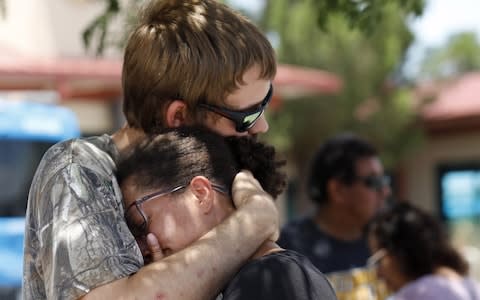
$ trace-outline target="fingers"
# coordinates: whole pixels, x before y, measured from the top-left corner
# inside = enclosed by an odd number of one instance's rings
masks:
[[[157,238],[156,237],[153,233],[148,233],[146,239],[150,255],[151,261],[152,262],[154,262],[160,260],[164,258],[164,255],[161,248]]]

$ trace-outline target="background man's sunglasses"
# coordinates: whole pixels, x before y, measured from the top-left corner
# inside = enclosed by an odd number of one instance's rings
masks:
[[[203,103],[198,104],[200,107],[216,113],[234,122],[237,132],[244,132],[253,127],[264,111],[271,99],[273,94],[273,87],[270,83],[270,87],[268,92],[264,99],[255,108],[251,109],[237,111],[214,105]]]
[[[389,176],[385,175],[377,176],[379,175],[369,175],[371,176],[361,177],[356,177],[355,179],[363,184],[367,187],[371,189],[373,189],[377,191],[381,191],[386,187],[390,186],[390,180]]]

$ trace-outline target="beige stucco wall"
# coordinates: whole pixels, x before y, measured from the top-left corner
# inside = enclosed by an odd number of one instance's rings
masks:
[[[83,135],[87,135],[107,133],[112,133],[115,129],[115,117],[112,103],[108,102],[96,101],[81,99],[68,100],[60,104],[71,109],[76,115],[78,119],[80,130]]]
[[[437,173],[437,167],[442,164],[455,164],[465,162],[480,162],[480,132],[469,133],[431,137],[427,137],[421,149],[412,155],[406,166],[406,191],[407,199],[418,204],[429,211],[436,212],[438,208]]]
[[[438,205],[437,166],[445,164],[480,163],[480,132],[467,133],[434,137],[429,137],[425,142],[421,150],[414,154],[409,162],[406,166],[406,193],[409,200],[434,213],[438,213]],[[480,229],[478,223],[467,219],[447,223],[453,244],[462,252],[470,263],[470,274],[474,277],[480,280],[480,236],[477,234]]]

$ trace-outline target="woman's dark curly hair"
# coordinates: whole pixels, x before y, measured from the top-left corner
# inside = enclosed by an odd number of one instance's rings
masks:
[[[448,267],[463,275],[468,274],[468,265],[464,258],[453,247],[450,243],[448,236],[442,225],[435,217],[408,203],[405,202],[393,203],[393,206],[378,215],[372,220],[367,229],[368,233],[374,237],[378,244],[379,248],[384,248],[390,254],[398,260],[403,273],[409,278],[414,280],[424,275],[434,273],[438,267]]]
[[[230,190],[234,177],[241,169],[250,170],[265,190],[275,198],[283,191],[286,185],[286,174],[279,169],[285,165],[285,161],[277,160],[274,148],[248,137],[224,137],[203,127],[193,126],[171,129],[167,129],[158,135],[149,136],[144,140],[122,155],[119,161],[117,169],[117,178],[120,184],[127,178],[134,178],[134,184],[143,189],[171,188],[182,185],[187,185],[196,176],[204,176],[217,184],[223,185]]]

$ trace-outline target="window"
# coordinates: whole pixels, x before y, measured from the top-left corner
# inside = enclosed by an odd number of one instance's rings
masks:
[[[462,164],[464,165],[445,166],[439,167],[439,179],[438,181],[440,201],[439,206],[441,215],[448,220],[452,220],[477,216],[480,216],[480,164]]]

